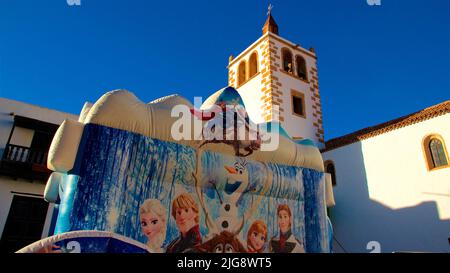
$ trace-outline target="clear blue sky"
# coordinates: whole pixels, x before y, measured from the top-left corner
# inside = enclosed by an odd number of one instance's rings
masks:
[[[122,87],[133,92],[145,102],[173,93],[179,93],[192,101],[194,96],[206,97],[227,84],[227,63],[230,54],[236,55],[261,36],[262,26],[266,18],[268,0],[237,1],[213,1],[82,0],[79,7],[68,6],[66,0],[0,0],[0,96],[78,114],[85,101],[95,102],[104,92]],[[368,6],[365,0],[273,0],[273,15],[279,26],[281,36],[307,48],[314,46],[318,55],[319,80],[324,119],[325,138],[329,139],[395,118],[450,99],[450,0],[381,0],[381,7]]]

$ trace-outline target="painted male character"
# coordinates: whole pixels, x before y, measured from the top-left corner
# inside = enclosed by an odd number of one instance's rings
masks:
[[[270,242],[269,247],[270,245],[270,252],[279,253],[304,253],[305,251],[303,246],[301,242],[295,238],[293,234],[291,229],[292,221],[292,215],[289,206],[285,204],[280,204],[277,209],[277,213],[278,223],[280,231],[279,237],[273,237]]]
[[[170,243],[168,247],[166,252],[171,253],[175,253],[186,252],[192,249],[196,246],[202,243],[202,240],[199,227],[199,207],[191,195],[187,193],[182,193],[175,198],[172,203],[172,209],[171,213],[174,218],[179,231],[180,231],[180,236]]]

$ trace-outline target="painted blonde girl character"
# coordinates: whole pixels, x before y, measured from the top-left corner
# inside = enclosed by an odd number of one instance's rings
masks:
[[[148,199],[140,206],[139,213],[140,215],[141,229],[144,235],[148,238],[147,245],[152,251],[159,253],[163,252],[162,246],[166,237],[167,222],[166,215],[166,208],[162,205],[160,201],[156,199]]]
[[[267,241],[267,227],[265,223],[261,220],[257,220],[252,223],[247,233],[247,249],[248,253],[263,253],[266,241]]]

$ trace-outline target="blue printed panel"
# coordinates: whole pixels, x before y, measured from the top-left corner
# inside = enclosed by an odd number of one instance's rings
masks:
[[[56,230],[60,232],[83,230],[93,230],[110,231],[146,244],[157,251],[200,251],[198,246],[224,231],[237,232],[236,238],[246,251],[269,252],[329,252],[327,233],[323,172],[297,167],[249,161],[244,158],[209,152],[200,153],[197,169],[197,151],[191,147],[155,139],[130,132],[93,124],[86,124],[77,158],[76,167],[72,172],[71,192],[66,194],[68,212],[58,218]],[[183,224],[196,220],[197,226],[191,225],[188,232],[183,232]],[[185,205],[187,215],[199,216],[185,221],[182,216]],[[283,220],[281,210],[288,216]],[[196,188],[196,177],[201,187]]]

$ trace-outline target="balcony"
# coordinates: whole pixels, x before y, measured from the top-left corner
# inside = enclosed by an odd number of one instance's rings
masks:
[[[16,145],[8,144],[5,148],[0,164],[0,174],[10,176],[16,179],[21,178],[32,180],[37,180],[46,181],[51,172],[46,166],[48,152],[46,151],[34,149],[27,147]]]

